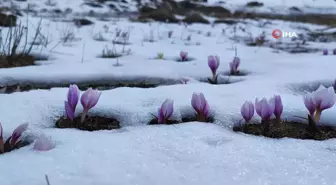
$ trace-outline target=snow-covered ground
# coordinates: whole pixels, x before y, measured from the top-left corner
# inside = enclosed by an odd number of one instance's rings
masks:
[[[258,0],[259,3],[263,3],[263,6],[253,7],[248,7],[245,5],[249,2],[254,2],[256,1],[240,0],[227,0],[223,1],[219,0],[207,0],[207,2],[201,4],[212,6],[221,6],[233,11],[241,10],[245,11],[260,12],[275,13],[279,14],[300,13],[334,14],[336,13],[336,1],[332,0],[282,0],[278,1],[270,0]],[[143,5],[147,4],[150,5],[154,5],[158,2],[163,2],[163,0],[157,0],[153,1],[149,0],[140,0],[138,1],[134,0],[104,1],[104,3],[95,3],[98,7],[88,5],[89,2],[95,2],[90,0],[75,0],[71,1],[65,0],[30,0],[20,1],[4,0],[1,4],[7,5],[11,4],[19,7],[22,9],[33,9],[37,11],[44,9],[53,10],[57,9],[63,11],[67,9],[71,9],[76,13],[93,11],[98,12],[112,12],[116,10],[123,11],[128,11],[130,12],[137,11],[138,2]],[[290,10],[293,6],[300,9],[300,12]],[[178,1],[183,1],[181,0],[175,0]]]
[[[249,34],[239,31],[233,32],[234,27],[223,24],[214,26],[194,24],[190,26],[155,23],[148,24],[134,23],[121,19],[110,22],[95,21],[95,25],[79,28],[71,23],[57,22],[45,19],[42,23],[42,33],[52,41],[47,47],[34,49],[34,53],[50,56],[50,61],[39,61],[40,66],[0,69],[0,86],[21,82],[42,82],[46,83],[69,82],[75,83],[89,80],[112,79],[149,79],[155,78],[179,80],[183,78],[193,79],[187,84],[180,84],[150,88],[130,88],[126,87],[103,91],[97,106],[90,110],[90,114],[111,115],[121,121],[122,130],[88,132],[71,129],[54,129],[55,120],[64,114],[64,102],[68,88],[53,88],[49,90],[35,90],[10,94],[0,94],[0,120],[4,128],[6,138],[16,126],[24,122],[30,123],[28,135],[38,136],[44,134],[50,137],[55,144],[55,149],[45,152],[34,152],[31,145],[0,156],[0,179],[2,185],[46,185],[44,175],[48,174],[52,185],[109,185],[113,184],[124,185],[180,185],[211,185],[228,184],[251,185],[297,185],[336,184],[336,179],[333,173],[336,169],[336,153],[335,140],[313,141],[290,139],[269,139],[232,132],[231,126],[240,120],[240,107],[247,100],[253,101],[258,97],[270,97],[276,94],[282,95],[284,107],[283,119],[307,115],[302,99],[302,94],[293,90],[292,86],[320,81],[327,81],[332,83],[335,78],[336,55],[323,56],[322,52],[306,54],[291,54],[264,47],[249,47],[242,43],[237,43],[228,38],[234,35],[247,37]],[[203,92],[210,105],[211,111],[215,118],[215,124],[209,124],[194,122],[170,126],[146,126],[164,100],[168,98],[174,100],[174,117],[180,118],[182,114],[192,111],[190,103],[192,92]],[[198,81],[212,75],[206,60],[209,55],[218,55],[220,59],[219,73],[223,74],[229,70],[229,65],[235,54],[235,47],[241,60],[241,70],[250,72],[247,76],[230,77],[231,80],[243,80],[236,83],[221,85],[211,85]],[[300,33],[306,33],[297,26],[304,26],[312,30],[320,29],[324,27],[276,21],[264,27],[259,27],[260,22],[246,20],[246,24],[241,23],[238,27],[242,27],[255,37],[265,31],[267,40],[276,41],[271,35],[273,29],[279,29]],[[115,66],[117,59],[103,59],[98,57],[106,46],[113,48],[112,42],[117,28],[123,30],[130,30],[130,45],[125,45],[125,51],[131,51],[118,59],[121,66]],[[323,112],[321,122],[336,124],[335,106]],[[193,61],[182,63],[174,61],[182,50],[188,52]],[[331,50],[335,48],[335,43],[309,43],[311,47]],[[60,44],[61,37],[67,32],[73,32],[77,38],[73,41]],[[29,27],[36,27],[39,19],[29,17]],[[93,39],[99,32],[108,41],[97,41]],[[154,59],[159,52],[163,52],[165,60]],[[124,46],[116,45],[116,51],[121,52]],[[280,5],[299,6],[281,1]],[[172,29],[173,37],[168,39],[168,33]],[[326,1],[313,1],[319,3],[336,3]],[[284,38],[282,42],[290,42],[289,38]],[[191,34],[191,40],[186,40]]]

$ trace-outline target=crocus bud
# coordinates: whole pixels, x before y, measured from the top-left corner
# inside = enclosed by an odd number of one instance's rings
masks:
[[[234,57],[233,61],[229,63],[230,69],[231,74],[236,74],[240,71],[238,70],[240,63],[240,58],[236,57]]]
[[[188,53],[183,51],[180,52],[180,57],[181,61],[187,61],[188,55]]]
[[[20,141],[20,138],[23,132],[27,130],[28,126],[28,123],[24,123],[26,124],[22,124],[17,127],[13,132],[11,136],[10,143],[10,145],[11,149],[15,147],[14,146]]]
[[[252,118],[254,114],[254,106],[252,102],[248,101],[247,101],[242,105],[241,110],[241,114],[243,118],[244,118],[246,122],[249,122]]]
[[[267,101],[266,97],[265,99],[264,97],[263,99],[259,101],[260,100],[256,99],[255,104],[255,108],[257,113],[261,118],[264,121],[268,121],[273,114],[274,112],[275,106],[272,100]]]
[[[220,60],[218,56],[208,56],[208,65],[212,72],[212,74],[216,75],[216,72],[219,66],[220,62]]]
[[[283,111],[283,106],[281,98],[281,96],[277,95],[275,95],[272,99],[273,102],[274,100],[274,106],[275,106],[274,110],[274,114],[279,121],[280,119],[281,115]]]
[[[68,90],[67,97],[67,101],[65,101],[65,110],[67,117],[71,119],[72,120],[74,119],[74,115],[76,107],[77,106],[80,94],[80,92],[78,87],[75,83],[74,85],[70,85]]]
[[[98,90],[94,90],[91,88],[89,88],[89,89],[85,91],[81,97],[81,103],[83,107],[83,112],[81,116],[81,122],[83,122],[86,116],[86,115],[90,109],[94,107],[97,103],[101,95],[101,92]]]
[[[47,137],[43,135],[41,136],[35,141],[33,149],[39,151],[46,151],[50,150],[54,148],[54,145],[50,139],[50,138]]]
[[[73,121],[74,120],[74,116],[75,112],[72,108],[67,101],[64,102],[65,106],[65,112],[67,117]]]
[[[67,95],[67,100],[70,107],[74,110],[75,110],[78,103],[79,98],[80,94],[80,92],[78,86],[75,84],[71,85],[70,84],[69,89]]]
[[[158,110],[158,123],[161,124],[166,124],[168,120],[172,115],[174,109],[173,108],[173,101],[168,99],[167,100],[166,99]]]
[[[323,55],[328,55],[328,49],[324,49],[323,51]]]
[[[200,94],[193,93],[191,103],[192,107],[193,107],[197,114],[197,117],[198,121],[203,121],[205,122],[209,116],[209,108],[210,110],[207,100],[205,98],[203,93],[198,93]]]
[[[336,47],[333,51],[333,55],[336,55]]]

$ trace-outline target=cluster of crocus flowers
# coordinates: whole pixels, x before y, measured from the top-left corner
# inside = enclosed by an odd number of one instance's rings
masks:
[[[247,101],[242,105],[241,110],[241,114],[247,124],[250,120],[251,120],[254,114],[254,111],[259,115],[262,121],[262,123],[266,123],[271,119],[272,115],[275,115],[276,120],[279,124],[281,121],[281,117],[283,110],[283,106],[281,98],[279,95],[274,95],[273,97],[268,100],[265,97],[260,100],[257,98],[254,105],[251,101]]]
[[[208,103],[203,93],[193,93],[192,97],[191,104],[194,109],[196,113],[196,117],[197,121],[203,122],[207,122],[208,119],[210,115],[210,108]]]
[[[173,100],[167,99],[162,103],[162,104],[160,108],[158,109],[158,113],[157,117],[159,125],[160,124],[167,124],[169,120],[169,119],[172,115],[174,110],[173,105]]]
[[[240,58],[238,57],[234,57],[233,61],[229,63],[230,70],[230,74],[233,75],[235,75],[239,73],[239,68],[238,70],[240,63]]]
[[[188,61],[188,54],[189,53],[182,51],[180,53],[180,60],[183,61]]]
[[[304,99],[304,103],[309,113],[309,116],[317,123],[319,122],[322,112],[323,111],[330,108],[335,104],[336,100],[336,95],[333,87],[326,88],[322,84],[317,90],[311,93],[306,94],[303,99]]]
[[[28,126],[28,123],[22,124],[17,127],[13,132],[11,136],[4,142],[3,133],[3,128],[0,122],[0,154],[7,152],[9,152],[17,148],[18,145],[20,144],[21,140],[22,133],[27,130]]]
[[[88,88],[82,95],[80,99],[81,104],[83,107],[83,111],[81,115],[81,122],[85,122],[84,121],[89,110],[91,109],[97,104],[100,97],[101,93],[99,90],[95,90],[91,88]],[[73,121],[74,119],[75,110],[79,100],[80,94],[79,90],[77,85],[73,84],[75,85],[70,85],[67,96],[67,101],[65,101],[65,110],[67,117]]]
[[[200,122],[207,122],[209,117],[210,117],[210,114],[209,109],[210,111],[209,105],[206,99],[205,98],[203,93],[193,93],[191,101],[191,104],[196,113],[196,120]],[[169,121],[169,119],[172,115],[174,110],[173,105],[174,104],[173,100],[167,99],[162,103],[162,104],[160,108],[158,109],[157,118],[159,124],[167,124]]]
[[[220,60],[218,56],[208,56],[208,65],[212,73],[212,77],[211,82],[213,83],[217,83],[217,71],[220,64]]]

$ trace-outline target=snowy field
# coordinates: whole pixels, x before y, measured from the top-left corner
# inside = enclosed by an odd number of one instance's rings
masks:
[[[122,87],[102,91],[98,104],[89,111],[89,115],[111,116],[119,120],[122,128],[117,130],[88,132],[75,129],[55,129],[55,121],[65,114],[64,107],[68,88],[35,89],[26,92],[0,93],[0,121],[3,127],[4,138],[8,138],[19,124],[30,123],[25,135],[36,139],[44,134],[54,143],[54,149],[47,151],[35,151],[32,144],[0,156],[0,180],[2,185],[46,185],[45,175],[49,175],[50,185],[206,185],[234,184],[241,185],[329,185],[336,184],[336,148],[334,139],[322,141],[290,139],[273,139],[248,135],[232,131],[232,126],[241,120],[240,110],[243,102],[276,95],[281,95],[284,108],[283,119],[295,119],[295,115],[306,117],[307,111],[303,102],[304,89],[309,91],[309,86],[318,83],[332,85],[335,79],[336,55],[332,55],[332,51],[335,47],[335,42],[327,43],[309,42],[309,48],[318,48],[319,52],[293,54],[268,47],[251,47],[242,42],[238,42],[235,38],[256,37],[265,32],[266,40],[273,43],[279,42],[270,35],[275,28],[307,35],[307,29],[312,31],[327,28],[323,26],[276,21],[265,24],[268,20],[243,20],[235,26],[223,24],[211,25],[194,24],[189,26],[174,24],[152,23],[136,23],[120,18],[107,21],[93,20],[95,24],[88,26],[78,27],[72,23],[42,18],[42,32],[49,42],[45,47],[35,47],[32,52],[37,56],[48,56],[48,60],[38,61],[39,66],[34,66],[0,69],[0,87],[21,83],[66,84],[74,84],[89,81],[141,81],[159,83],[158,87],[150,88]],[[174,119],[181,119],[182,115],[192,112],[191,97],[194,92],[198,93],[202,92],[208,101],[211,115],[215,118],[214,124],[210,123],[192,122],[173,125],[147,125],[166,98],[174,101]],[[204,82],[211,74],[208,64],[208,55],[217,55],[220,59],[220,65],[218,69],[219,78],[233,83],[214,85]],[[289,6],[329,8],[332,0],[317,1],[278,1],[274,6]],[[230,76],[226,74],[229,70],[229,64],[235,56],[235,48],[241,61],[240,70],[248,74],[244,76]],[[336,125],[335,106],[323,112],[320,122]],[[130,33],[128,44],[113,44],[117,30]],[[40,19],[35,17],[23,17],[22,22],[27,23],[30,30],[36,28]],[[101,58],[102,51],[107,48],[123,56],[117,58]],[[181,51],[185,51],[192,60],[187,62],[176,62]],[[292,43],[291,38],[282,38],[283,43]],[[323,49],[328,49],[330,54],[326,56],[321,54]],[[64,35],[75,35],[70,39],[64,41]],[[82,107],[78,106],[76,116],[82,111]],[[157,58],[159,52],[163,54],[163,59]],[[180,83],[185,79],[189,79],[187,84]],[[247,3],[240,0],[236,5]],[[172,37],[168,36],[172,30]],[[253,119],[260,119],[255,115]]]

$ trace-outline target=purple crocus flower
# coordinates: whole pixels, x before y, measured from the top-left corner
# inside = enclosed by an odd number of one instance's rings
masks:
[[[89,89],[85,91],[81,97],[81,103],[83,107],[83,111],[81,117],[81,122],[84,122],[86,115],[90,109],[94,107],[97,103],[101,95],[101,92],[98,90],[94,90],[91,88],[89,88]]]
[[[306,107],[309,112],[310,116],[312,116],[313,117],[315,113],[316,109],[316,107],[314,99],[311,93],[306,94],[303,98],[304,100],[304,103]]]
[[[46,151],[50,150],[54,148],[54,145],[50,139],[50,138],[47,137],[43,135],[39,137],[35,142],[33,149],[39,151]]]
[[[205,98],[203,93],[198,93],[200,94],[193,93],[191,103],[192,107],[193,107],[197,114],[198,121],[206,121],[206,120],[209,116],[209,111],[210,109],[207,100]]]
[[[80,94],[80,92],[78,86],[75,84],[71,85],[70,84],[67,96],[67,100],[69,105],[72,109],[76,109],[76,105],[77,106]]]
[[[274,102],[271,98],[268,102],[266,98],[263,98],[263,99],[259,101],[260,100],[256,99],[255,104],[255,108],[257,113],[261,118],[264,122],[265,121],[269,120],[272,115],[273,115],[275,107]]]
[[[188,57],[188,53],[183,51],[180,52],[180,57],[181,61],[187,61]]]
[[[336,101],[336,95],[334,91],[333,87],[326,88],[322,84],[316,91],[312,92],[312,94],[314,98],[315,103],[317,111],[323,111],[323,110],[331,108],[335,103]]]
[[[252,102],[248,101],[247,101],[242,105],[241,110],[241,114],[243,118],[244,118],[246,122],[249,122],[252,118],[254,114],[254,106]]]
[[[213,81],[215,81],[216,77],[216,72],[219,66],[220,62],[220,60],[218,56],[208,56],[208,65],[212,72],[213,76]]]
[[[75,83],[74,85],[70,85],[69,88],[67,95],[67,101],[65,101],[65,109],[67,117],[69,117],[73,122],[75,110],[78,103],[79,98],[80,94],[80,92],[78,87]]]
[[[13,132],[10,138],[10,145],[12,149],[19,141],[20,143],[20,138],[23,132],[27,130],[28,126],[28,123],[24,123],[24,124],[19,125]]]
[[[281,115],[283,111],[283,106],[281,98],[281,96],[277,95],[275,95],[272,99],[273,102],[274,100],[274,114],[277,120],[280,120]]]
[[[333,51],[333,55],[336,55],[336,47]]]
[[[239,73],[239,70],[238,70],[240,63],[240,58],[238,57],[234,57],[233,61],[229,63],[230,69],[231,74],[235,74]]]
[[[313,116],[315,112],[315,122],[317,122],[321,119],[320,118],[322,111],[330,108],[335,104],[336,100],[336,95],[334,91],[334,88],[332,87],[327,88],[322,85],[317,89],[317,90],[311,93],[306,94],[304,97],[304,103],[310,114],[312,116]]]
[[[173,110],[173,101],[168,99],[167,100],[166,99],[158,110],[158,123],[161,124],[166,124],[169,118],[172,116],[174,108]]]
[[[328,55],[328,49],[324,49],[323,51],[323,55]]]

